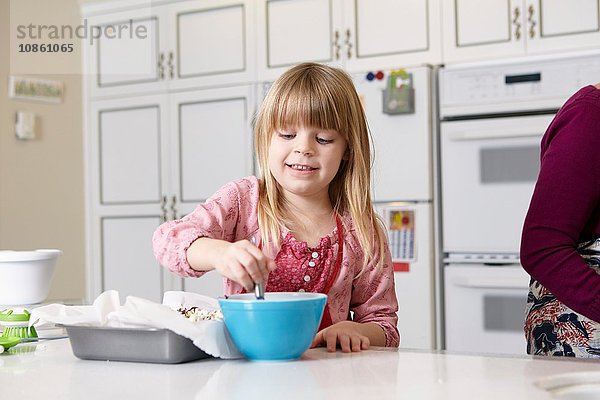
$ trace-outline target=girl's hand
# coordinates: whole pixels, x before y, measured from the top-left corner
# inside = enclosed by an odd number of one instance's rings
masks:
[[[269,272],[276,268],[275,262],[264,254],[264,253],[248,240],[242,240],[234,243],[222,242],[220,247],[217,251],[214,264],[215,269],[222,275],[242,285],[247,291],[252,292],[254,288],[255,282],[267,282]]]
[[[243,240],[232,243],[221,240],[202,237],[193,242],[187,250],[186,255],[188,262],[193,269],[201,271],[207,271],[215,269],[222,275],[242,285],[246,290],[252,292],[255,282],[266,282],[269,272],[275,269],[276,265],[274,261],[268,257],[258,248],[252,243],[247,240]]]
[[[318,332],[311,345],[311,348],[322,346],[326,346],[328,352],[335,352],[338,344],[340,345],[342,352],[348,353],[351,352],[359,352],[362,350],[367,350],[370,345],[370,339],[362,333],[362,324],[351,321],[342,321],[333,325]]]

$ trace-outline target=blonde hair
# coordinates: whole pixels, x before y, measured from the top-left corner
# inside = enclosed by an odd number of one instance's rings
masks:
[[[334,211],[340,215],[348,212],[351,216],[364,257],[363,269],[374,260],[380,268],[384,256],[385,230],[380,219],[374,212],[370,194],[371,180],[371,139],[363,107],[350,77],[343,70],[315,63],[304,63],[291,68],[277,79],[269,90],[257,116],[254,131],[256,152],[261,173],[258,209],[258,217],[260,232],[265,244],[271,242],[280,247],[280,222],[286,220],[284,213],[285,206],[281,194],[280,187],[268,168],[268,151],[273,133],[288,126],[310,126],[339,132],[347,142],[346,154],[336,175],[329,186],[329,195]]]

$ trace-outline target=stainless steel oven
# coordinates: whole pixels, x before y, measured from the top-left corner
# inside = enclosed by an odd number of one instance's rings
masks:
[[[522,226],[539,170],[540,140],[556,112],[568,97],[582,87],[600,81],[600,51],[562,56],[514,59],[493,64],[487,63],[451,66],[440,69],[440,122],[442,244],[444,255],[445,349],[452,350],[500,353],[525,354],[522,326],[527,293],[528,277],[520,265],[518,256]]]

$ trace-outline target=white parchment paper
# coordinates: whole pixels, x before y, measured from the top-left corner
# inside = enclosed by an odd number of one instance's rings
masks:
[[[194,344],[206,353],[219,358],[227,359],[242,358],[230,337],[222,320],[212,320],[192,322],[175,310],[181,307],[189,308],[194,306],[202,309],[213,310],[219,310],[218,301],[213,298],[193,293],[175,291],[165,292],[162,305],[140,297],[128,296],[124,304],[120,304],[119,292],[110,290],[99,295],[91,305],[81,306],[68,306],[61,304],[51,304],[33,309],[30,319],[30,324],[38,327],[48,324],[53,324],[132,328],[156,328],[167,329],[192,340]]]

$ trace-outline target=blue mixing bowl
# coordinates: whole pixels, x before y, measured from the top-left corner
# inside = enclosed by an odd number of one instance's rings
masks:
[[[257,300],[253,293],[233,295],[226,299],[218,299],[228,332],[239,351],[247,358],[253,360],[287,360],[299,358],[310,346],[320,324],[327,298],[326,294],[312,293],[265,292],[265,300]]]

